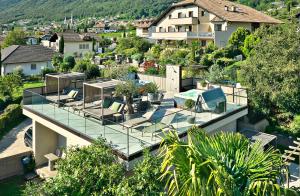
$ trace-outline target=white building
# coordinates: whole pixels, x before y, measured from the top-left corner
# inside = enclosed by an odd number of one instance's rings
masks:
[[[269,25],[282,23],[282,22],[254,9],[244,5],[223,0],[186,0],[181,2],[174,4],[165,11],[157,20],[153,22],[150,28],[154,27],[155,29],[150,38],[157,41],[166,40],[172,41],[173,40],[185,40],[189,42],[196,40],[200,41],[202,46],[207,45],[207,42],[212,41],[219,47],[224,47],[227,43],[230,36],[239,27],[243,27],[252,31],[259,27],[260,25],[265,24]]]
[[[25,46],[17,45],[12,45],[12,46],[5,48],[1,51],[1,61],[2,59],[1,75],[3,75],[11,73],[17,68],[21,68],[23,71],[24,75],[36,75],[41,73],[42,69],[47,68],[52,68],[51,59],[55,52],[52,50],[43,46],[37,45],[29,45]]]
[[[96,35],[90,34],[80,34],[73,32],[66,32],[62,33],[56,33],[51,37],[49,41],[45,41],[41,43],[44,45],[52,48],[56,51],[59,52],[60,42],[63,36],[64,42],[64,55],[68,55],[81,57],[82,56],[87,53],[92,52],[97,49],[98,45],[97,46],[97,41],[98,37]],[[93,38],[95,40],[95,44],[93,47]]]

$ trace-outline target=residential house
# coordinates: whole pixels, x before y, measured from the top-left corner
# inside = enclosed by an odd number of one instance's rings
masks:
[[[93,31],[98,34],[104,32],[106,25],[103,21],[98,21],[100,22],[96,22],[98,23],[94,25],[96,26],[93,27]]]
[[[70,55],[80,57],[87,53],[92,52],[95,50],[93,49],[97,50],[98,46],[97,42],[98,38],[95,34],[87,34],[89,33],[81,34],[77,33],[69,31],[68,32],[60,33],[56,33],[50,38],[49,42],[52,42],[48,45],[56,51],[59,52],[60,42],[63,36],[64,40],[64,55]],[[93,40],[95,40],[95,45],[93,45]]]
[[[207,42],[213,41],[217,46],[222,47],[226,45],[231,34],[239,27],[243,27],[252,31],[264,24],[269,25],[282,23],[282,22],[254,9],[244,5],[224,0],[187,0],[174,4],[168,8],[157,20],[152,23],[151,27],[155,27],[155,32],[152,33],[151,38],[158,41],[165,40],[173,41],[174,40],[185,40],[188,42],[195,40],[201,41],[201,45],[203,46],[207,45]]]
[[[2,67],[1,68],[1,75],[3,75],[11,73],[17,68],[21,68],[23,71],[24,75],[35,75],[40,74],[42,69],[47,68],[51,68],[53,67],[51,63],[52,56],[56,53],[54,51],[46,47],[39,45],[28,45],[24,46],[20,45],[13,45],[8,47],[1,50]]]
[[[154,32],[152,31],[156,29],[152,27],[150,29],[151,24],[155,21],[153,19],[149,19],[147,20],[137,20],[134,24],[134,25],[136,28],[136,34],[138,37],[142,37],[147,38],[151,37],[152,32]]]

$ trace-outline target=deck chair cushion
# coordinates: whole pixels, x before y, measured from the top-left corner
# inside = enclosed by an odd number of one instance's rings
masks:
[[[118,113],[122,113],[125,107],[125,104],[121,104],[118,110]]]
[[[109,108],[110,104],[111,104],[111,100],[109,98],[105,98],[102,104],[102,107],[105,108]]]
[[[121,103],[115,102],[108,108],[115,112],[118,112],[119,107],[120,109]]]
[[[72,90],[68,93],[68,96],[71,98],[73,98],[76,93],[76,91]]]

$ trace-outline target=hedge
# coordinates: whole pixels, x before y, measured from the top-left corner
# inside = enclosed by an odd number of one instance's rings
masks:
[[[24,117],[22,113],[22,109],[21,105],[17,104],[12,104],[8,106],[7,107],[4,111],[4,113],[0,115],[0,135],[1,135],[5,134],[3,132],[7,131],[11,128],[12,128],[24,119]]]

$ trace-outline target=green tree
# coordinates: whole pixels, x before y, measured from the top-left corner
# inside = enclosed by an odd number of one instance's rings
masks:
[[[128,80],[126,81],[121,83],[116,86],[116,95],[119,96],[125,96],[126,100],[126,104],[128,108],[128,114],[134,114],[134,109],[132,105],[133,103],[133,96],[138,93],[138,88],[134,81]]]
[[[2,74],[2,55],[1,44],[0,46],[0,78]]]
[[[26,43],[25,39],[26,35],[24,31],[18,30],[13,30],[12,32],[11,30],[5,38],[3,44],[4,47],[7,47],[13,45],[25,45]]]
[[[255,34],[251,34],[247,36],[244,42],[244,44],[241,49],[244,55],[244,56],[249,57],[252,50],[258,43],[260,40],[260,38],[254,33]]]
[[[0,96],[7,96],[11,98],[14,92],[18,91],[19,88],[22,87],[23,83],[22,82],[22,77],[20,75],[13,73],[8,75],[0,76]]]
[[[232,33],[229,39],[228,43],[232,46],[236,48],[241,48],[244,44],[244,42],[246,38],[250,33],[250,31],[249,30],[242,27],[238,27],[236,31]]]
[[[59,42],[59,52],[62,54],[64,54],[64,38],[62,34],[60,41]]]
[[[161,163],[161,159],[156,156],[152,156],[149,151],[150,150],[145,150],[143,158],[143,161],[139,162],[135,167],[133,170],[133,175],[127,178],[123,178],[125,179],[120,183],[116,189],[116,195],[128,195],[132,196],[147,195],[160,195],[164,193],[164,188],[165,182],[158,179],[161,175],[160,169]]]
[[[280,153],[276,150],[272,149],[264,150],[260,143],[251,144],[249,140],[240,134],[236,133],[220,133],[210,136],[198,128],[195,127],[188,131],[188,138],[187,142],[181,141],[176,133],[171,133],[164,139],[163,154],[160,156],[164,159],[162,164],[161,171],[163,172],[162,179],[167,180],[166,187],[169,195],[261,195],[280,195],[281,188],[278,182],[282,173],[281,169],[283,165]]]
[[[249,88],[248,95],[251,102],[251,106],[271,117],[277,116],[283,113],[300,114],[300,79],[299,75],[300,71],[300,52],[299,48],[300,42],[300,35],[297,31],[297,26],[289,24],[268,28],[261,33],[265,35],[257,45],[255,46],[246,62],[241,68],[241,76],[243,77],[244,83]]]
[[[88,79],[95,78],[99,77],[100,75],[100,71],[98,66],[94,64],[89,63],[87,66],[86,71],[86,75]]]
[[[26,195],[94,195],[113,195],[114,189],[121,181],[125,173],[123,165],[119,163],[111,148],[106,145],[104,139],[100,139],[89,146],[81,147],[72,147],[66,150],[66,158],[58,160],[57,176],[38,185],[32,184],[27,184],[23,194]]]
[[[52,58],[52,62],[51,62],[53,66],[57,69],[59,68],[61,63],[63,62],[63,58],[58,54],[55,54]]]
[[[61,65],[61,70],[64,71],[68,71],[74,68],[74,67],[76,63],[75,58],[72,56],[66,56],[64,59],[62,64]]]

